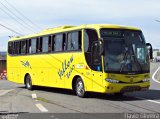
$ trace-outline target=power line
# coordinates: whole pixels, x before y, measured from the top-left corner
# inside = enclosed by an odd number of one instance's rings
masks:
[[[13,12],[5,5],[0,1],[0,4],[5,8],[14,16],[20,20],[20,21],[24,23],[23,27],[25,24],[25,27],[33,31],[34,33],[35,31],[31,28],[30,28],[24,20],[20,18]],[[36,32],[37,32],[37,31],[36,30]]]
[[[7,27],[4,25],[0,24],[0,26],[1,26],[7,29],[8,30],[13,32],[19,35],[23,36],[24,35],[12,29]]]
[[[6,0],[4,0],[7,4],[8,2],[8,6],[9,4],[17,13],[23,17],[29,22],[33,25],[39,30],[43,29],[34,23],[28,18],[17,9],[10,3]]]
[[[20,27],[14,26],[13,25],[6,22],[4,22],[3,25],[8,26],[10,26],[10,28],[15,29],[17,32],[22,31],[23,31]],[[22,34],[26,35],[28,33],[23,34],[25,33]],[[17,28],[14,28],[15,27]]]
[[[11,15],[5,11],[5,10],[0,7],[1,10],[11,18],[15,20],[16,22],[22,26],[23,26],[23,24],[16,19]],[[24,27],[20,27],[22,28]],[[25,29],[24,28],[24,30],[25,30]]]

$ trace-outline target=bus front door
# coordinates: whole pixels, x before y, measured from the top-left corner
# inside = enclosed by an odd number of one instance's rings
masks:
[[[103,89],[103,82],[102,78],[103,80],[102,65],[102,60],[100,52],[101,47],[100,44],[101,46],[100,42],[94,42],[92,46],[92,52],[91,50],[92,54],[91,58],[92,60],[91,59],[92,63],[92,76],[93,86],[93,90],[97,92],[101,92]]]
[[[93,87],[93,91],[98,92],[96,91],[101,92],[103,89],[103,85],[101,84],[103,84],[102,80],[103,82],[102,78],[103,80],[103,76],[101,71],[96,71],[92,70],[92,77]]]

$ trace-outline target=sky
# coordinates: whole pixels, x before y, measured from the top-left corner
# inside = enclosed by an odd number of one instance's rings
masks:
[[[160,20],[160,0],[103,0],[0,0],[0,24],[4,25],[9,28],[19,33],[24,35],[36,33],[42,30],[59,26],[68,25],[96,24],[115,24],[136,27],[142,29],[144,35],[147,42],[151,43],[154,49],[160,49],[160,22],[156,22],[155,20]],[[10,36],[16,36],[19,35],[6,29],[0,26],[0,51],[7,51],[7,43]],[[28,20],[23,16],[27,17],[32,23],[28,22]],[[25,16],[20,15],[22,14]]]

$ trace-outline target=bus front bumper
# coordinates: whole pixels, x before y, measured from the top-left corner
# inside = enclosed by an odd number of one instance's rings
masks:
[[[120,93],[128,92],[141,91],[145,91],[149,89],[150,85],[150,83],[148,82],[145,82],[141,83],[129,84],[115,83],[107,83],[105,87],[105,93],[117,93],[122,92]]]

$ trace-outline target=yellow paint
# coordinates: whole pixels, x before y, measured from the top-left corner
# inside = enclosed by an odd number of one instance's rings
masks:
[[[83,41],[84,34],[82,34],[82,51],[80,52],[57,53],[45,54],[30,55],[24,56],[13,56],[7,55],[7,70],[8,80],[13,82],[20,83],[24,84],[24,79],[26,74],[30,74],[32,81],[33,85],[45,86],[50,87],[56,87],[61,88],[72,89],[72,82],[74,77],[76,76],[80,76],[84,83],[86,92],[87,91],[109,93],[120,92],[121,89],[126,86],[132,86],[149,87],[150,83],[149,82],[143,83],[137,83],[144,79],[149,77],[149,73],[147,74],[132,75],[114,74],[109,74],[102,72],[92,71],[87,64],[84,56]],[[12,38],[8,41],[12,41],[25,39],[29,39],[33,37],[41,36],[63,32],[70,31],[78,30],[82,30],[82,32],[85,28],[89,28],[96,29],[99,35],[100,33],[98,32],[100,28],[110,28],[119,29],[121,28],[126,29],[139,30],[139,29],[131,27],[127,27],[115,25],[100,25],[96,24],[98,25],[84,25],[76,27],[72,26],[57,27],[57,28],[45,30],[41,33],[28,36],[18,37]],[[111,78],[122,81],[123,83],[115,84],[106,82],[105,78]],[[64,71],[62,65],[63,64],[64,64],[64,66],[69,60],[70,62],[69,68],[68,66]],[[28,62],[29,62],[30,66],[25,66],[21,64]],[[74,61],[70,61],[72,56]],[[131,83],[130,81],[133,77],[133,81]]]

